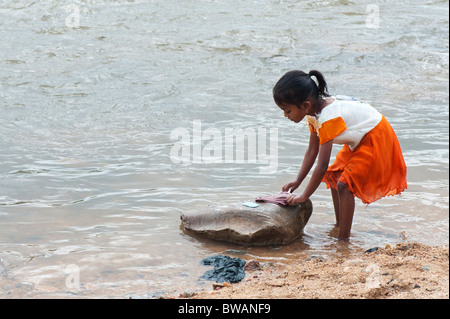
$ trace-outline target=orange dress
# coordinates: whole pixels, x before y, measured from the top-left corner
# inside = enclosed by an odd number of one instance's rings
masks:
[[[308,122],[311,132],[317,133],[321,144],[333,139],[333,143],[345,144],[337,154],[334,162],[328,168],[322,181],[326,183],[327,187],[336,189],[338,181],[346,184],[350,191],[364,203],[369,204],[385,196],[399,194],[407,188],[406,173],[406,166],[397,136],[386,118],[367,103],[355,99],[341,98],[326,106],[317,117],[308,117]]]

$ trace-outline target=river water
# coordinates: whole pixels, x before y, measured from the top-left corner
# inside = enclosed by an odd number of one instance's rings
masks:
[[[329,191],[322,185],[312,197],[314,212],[302,236],[287,246],[248,247],[193,238],[180,229],[180,211],[218,203],[246,201],[280,191],[282,186],[296,177],[310,135],[305,123],[295,124],[287,120],[273,102],[270,90],[282,74],[291,69],[318,69],[326,75],[330,93],[354,96],[368,101],[385,115],[398,134],[408,168],[408,188],[402,195],[385,198],[366,207],[358,199],[350,244],[343,250],[351,252],[408,240],[433,245],[447,245],[449,236],[449,176],[448,1],[392,1],[184,0],[180,1],[114,0],[60,1],[0,0],[0,298],[153,298],[164,292],[210,289],[210,284],[197,280],[208,269],[198,263],[203,258],[217,253],[275,263],[341,252],[333,234],[334,212]],[[341,147],[334,146],[333,157]]]

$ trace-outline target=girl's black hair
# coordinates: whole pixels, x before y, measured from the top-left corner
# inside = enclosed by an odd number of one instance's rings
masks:
[[[273,88],[273,96],[277,105],[290,104],[299,105],[311,96],[317,100],[323,97],[329,97],[326,81],[322,73],[316,70],[311,70],[308,74],[299,70],[294,70],[288,72],[280,78],[280,79]],[[312,76],[316,77],[318,84],[311,78]]]

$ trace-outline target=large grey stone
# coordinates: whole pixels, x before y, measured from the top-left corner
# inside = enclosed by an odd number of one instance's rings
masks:
[[[250,245],[259,245],[286,244],[291,242],[301,234],[312,213],[312,202],[309,200],[304,203],[291,207],[282,207],[276,204],[268,203],[261,203],[257,208],[252,208],[245,206],[241,203],[226,205],[208,206],[204,208],[181,212],[182,225],[187,234],[193,234],[212,239]]]

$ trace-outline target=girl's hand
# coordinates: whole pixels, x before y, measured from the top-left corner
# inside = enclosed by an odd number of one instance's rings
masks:
[[[283,192],[288,192],[292,193],[293,191],[299,187],[300,183],[301,182],[295,181],[290,183],[289,183],[283,186],[282,189]]]
[[[302,193],[300,196],[296,196],[292,195],[287,198],[286,201],[290,206],[294,206],[301,203],[305,202],[308,198],[305,198]]]

